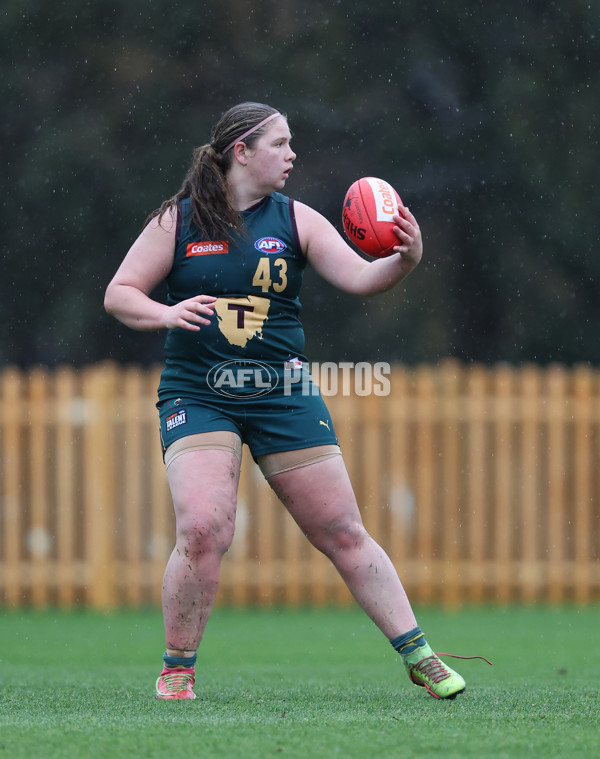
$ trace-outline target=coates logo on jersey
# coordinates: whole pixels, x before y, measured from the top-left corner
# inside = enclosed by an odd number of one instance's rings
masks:
[[[257,240],[254,245],[258,251],[264,254],[274,254],[283,252],[287,247],[285,243],[278,238],[267,236]]]
[[[203,242],[188,243],[186,251],[186,257],[221,254],[228,254],[229,241],[205,241]]]

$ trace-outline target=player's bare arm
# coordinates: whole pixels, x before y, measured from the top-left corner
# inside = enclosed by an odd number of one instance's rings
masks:
[[[107,289],[104,304],[106,311],[129,327],[141,331],[181,328],[196,331],[210,323],[209,319],[213,314],[213,304],[217,298],[209,295],[201,294],[169,307],[149,297],[154,288],[168,275],[172,267],[175,245],[176,220],[169,214],[165,214],[159,223],[157,218],[150,221],[133,244]]]
[[[370,296],[389,290],[408,275],[422,259],[422,243],[420,230],[415,218],[406,207],[399,208],[402,215],[394,215],[394,230],[399,243],[394,249],[394,254],[388,257],[369,261],[364,259],[348,245],[329,221],[313,209],[296,201],[295,206],[297,224],[301,246],[311,264],[320,275],[329,282],[340,289],[353,294]]]

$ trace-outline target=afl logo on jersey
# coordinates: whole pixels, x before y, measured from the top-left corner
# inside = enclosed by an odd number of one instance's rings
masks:
[[[280,253],[287,248],[286,244],[279,239],[271,236],[267,236],[257,240],[254,245],[258,251],[264,254],[273,254]]]

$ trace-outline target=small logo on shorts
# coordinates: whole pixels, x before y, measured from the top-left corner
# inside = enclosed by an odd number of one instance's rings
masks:
[[[230,397],[253,397],[265,395],[273,390],[279,384],[279,376],[273,368],[262,362],[251,360],[232,360],[219,363],[210,370],[207,376],[207,383],[214,392],[220,395]]]
[[[172,414],[166,418],[166,431],[169,432],[181,425],[187,423],[187,414],[185,409],[179,409],[178,411]]]

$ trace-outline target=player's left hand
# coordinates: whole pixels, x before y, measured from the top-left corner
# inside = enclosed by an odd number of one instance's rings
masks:
[[[418,264],[422,258],[423,249],[422,238],[420,228],[415,218],[408,208],[400,205],[398,214],[393,216],[393,220],[395,223],[394,231],[399,240],[399,245],[394,247],[394,251],[400,254],[405,261],[414,265]]]

